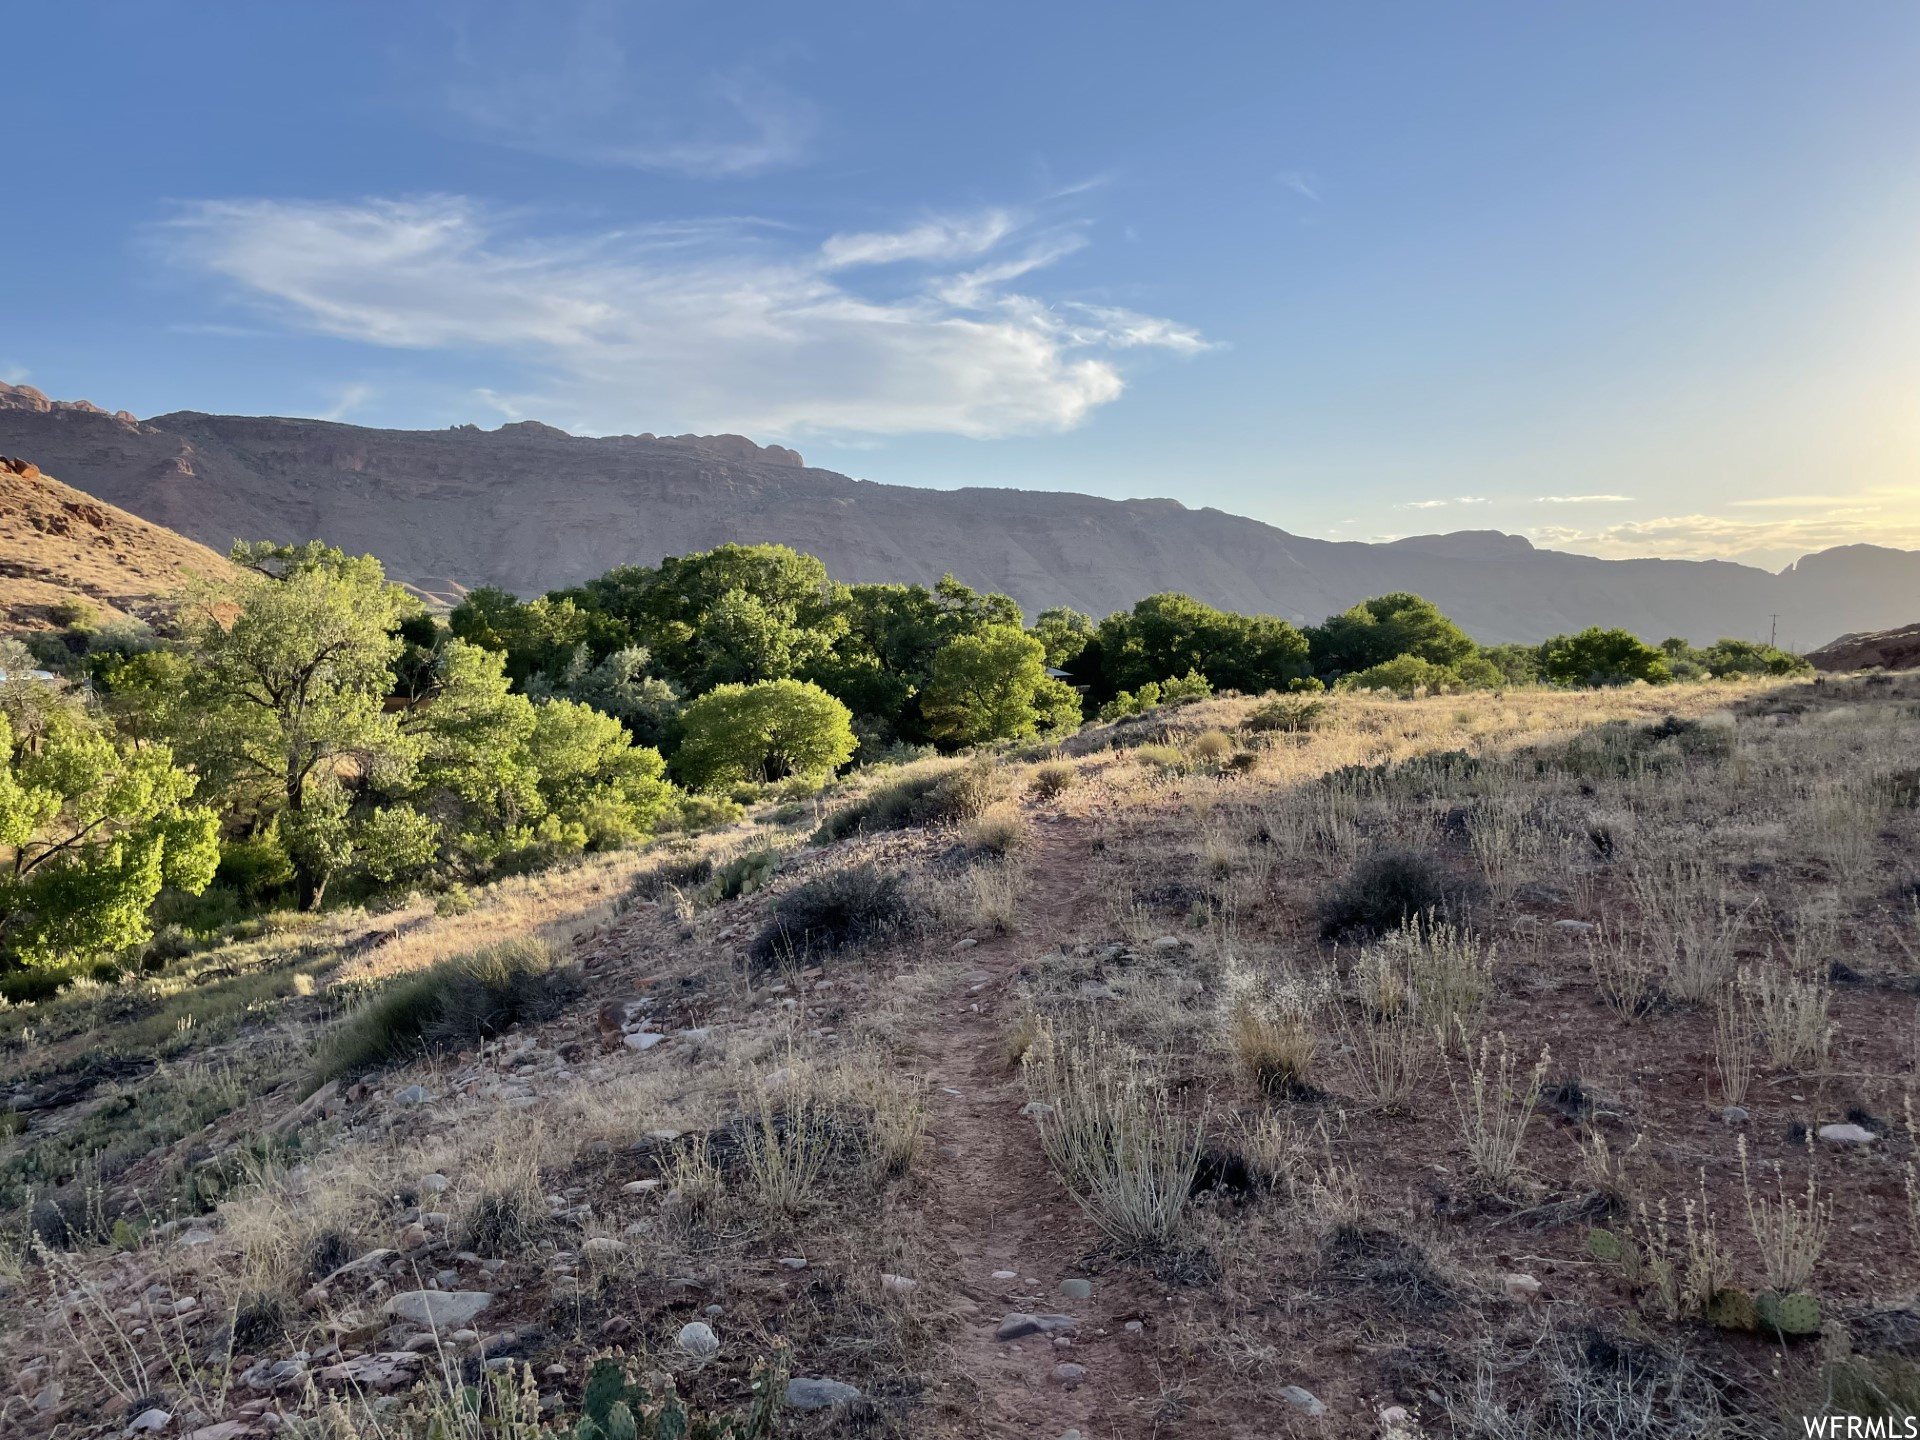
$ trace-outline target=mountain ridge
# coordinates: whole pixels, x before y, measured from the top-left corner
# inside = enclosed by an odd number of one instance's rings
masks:
[[[51,402],[25,387],[0,387],[0,452],[25,455],[76,487],[221,551],[235,538],[315,538],[379,556],[394,575],[432,594],[492,583],[525,595],[577,583],[620,563],[648,564],[729,541],[785,543],[820,556],[839,580],[932,582],[948,571],[975,587],[1011,593],[1029,612],[1064,603],[1100,616],[1157,590],[1182,590],[1214,605],[1314,622],[1369,595],[1407,588],[1428,596],[1482,641],[1530,640],[1595,623],[1706,642],[1723,634],[1765,639],[1777,614],[1781,641],[1810,646],[1843,632],[1886,629],[1909,621],[1920,599],[1920,554],[1862,545],[1812,554],[1776,573],[1728,561],[1610,560],[1536,548],[1522,536],[1472,530],[1379,543],[1312,539],[1209,506],[1192,508],[1171,497],[1125,499],[985,486],[940,490],[886,484],[807,465],[799,452],[737,436],[573,436],[534,420],[430,431],[377,429],[333,421],[176,411],[142,420],[80,402]]]

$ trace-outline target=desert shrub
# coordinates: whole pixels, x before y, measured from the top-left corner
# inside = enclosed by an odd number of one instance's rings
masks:
[[[520,1022],[552,1017],[576,991],[572,978],[555,967],[553,950],[541,940],[517,939],[458,956],[389,983],[366,1004],[351,1014],[323,1047],[319,1060],[320,1075],[331,1078],[429,1053],[465,1049]]]
[[[1321,896],[1318,905],[1322,938],[1378,937],[1411,924],[1420,925],[1436,917],[1463,923],[1470,915],[1479,892],[1473,881],[1453,873],[1434,857],[1415,851],[1393,849],[1374,852],[1360,860],[1346,880]]]
[[[706,887],[703,898],[712,903],[752,894],[766,886],[777,872],[782,858],[780,852],[768,848],[748,851],[734,857],[719,867]]]
[[[1078,781],[1078,772],[1075,766],[1066,762],[1050,762],[1039,766],[1033,773],[1029,783],[1029,791],[1042,801],[1055,798]]]
[[[913,910],[900,875],[881,872],[869,864],[837,870],[800,885],[779,899],[767,924],[753,942],[752,955],[757,964],[768,965],[790,955],[823,953],[853,947],[909,923]]]
[[[745,819],[745,808],[731,797],[692,792],[681,799],[678,808],[678,828],[690,834],[727,828]]]
[[[1172,1109],[1163,1076],[1110,1040],[1091,1035],[1077,1042],[1060,1038],[1042,1022],[1022,1062],[1030,1093],[1042,1108],[1037,1116],[1042,1145],[1053,1168],[1090,1216],[1124,1249],[1164,1247],[1181,1239],[1204,1138],[1204,1126]]]
[[[1136,747],[1133,758],[1142,765],[1165,773],[1177,771],[1183,767],[1186,757],[1178,747],[1168,744],[1150,744]]]
[[[1194,761],[1209,766],[1218,766],[1232,756],[1235,747],[1231,736],[1220,730],[1211,730],[1198,735],[1190,742],[1189,751]]]
[[[1316,728],[1327,709],[1326,702],[1310,694],[1287,694],[1266,699],[1252,711],[1243,723],[1243,728],[1255,732],[1302,733]]]
[[[1027,839],[1028,829],[1025,817],[1014,804],[996,805],[982,813],[967,825],[964,835],[965,843],[972,849],[994,855],[1005,856],[1020,846]]]
[[[1006,780],[992,763],[983,761],[941,769],[909,771],[827,816],[813,837],[813,844],[829,843],[855,833],[871,833],[926,825],[962,823],[981,814],[1007,791]]]

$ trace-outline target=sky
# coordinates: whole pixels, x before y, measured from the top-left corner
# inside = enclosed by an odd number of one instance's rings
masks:
[[[756,3],[71,0],[10,10],[0,250],[0,379],[146,416],[178,409],[313,416],[408,429],[535,418],[582,434],[734,432],[797,446],[811,463],[894,484],[1007,486],[1180,499],[1336,540],[1495,528],[1584,554],[1736,558],[1774,568],[1834,543],[1920,544],[1920,7],[1907,0],[1611,0],[1607,3],[1088,4]]]

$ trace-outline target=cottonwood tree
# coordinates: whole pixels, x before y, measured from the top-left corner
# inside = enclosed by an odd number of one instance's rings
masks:
[[[1081,722],[1079,698],[1068,685],[1046,676],[1045,647],[1040,640],[1012,626],[996,626],[957,639],[938,655],[922,707],[935,739],[953,747],[982,744],[995,740],[1023,739],[1040,732],[1072,728]]]
[[[786,679],[749,685],[722,685],[688,703],[680,715],[684,738],[675,758],[675,770],[690,788],[715,789],[738,783],[767,783],[795,775],[826,776],[850,759],[856,744],[847,707],[815,683]]]
[[[164,885],[197,895],[210,884],[219,860],[216,813],[190,803],[197,777],[175,764],[168,746],[115,739],[75,706],[49,706],[18,731],[6,710],[0,710],[0,954],[32,966],[83,960],[121,953],[151,938],[150,910]]]
[[[250,572],[227,603],[206,596],[188,630],[189,671],[186,677],[197,757],[238,807],[279,825],[294,864],[296,893],[303,909],[316,907],[347,846],[345,813],[335,793],[348,777],[400,789],[417,750],[385,703],[394,683],[393,665],[405,647],[398,626],[421,607],[399,586],[389,583],[374,556],[352,557],[318,542],[294,546],[240,543],[234,547],[231,558]]]

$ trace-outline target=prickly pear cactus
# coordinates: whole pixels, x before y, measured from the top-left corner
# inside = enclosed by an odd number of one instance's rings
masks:
[[[1752,1331],[1758,1328],[1759,1318],[1754,1299],[1748,1292],[1734,1287],[1717,1291],[1707,1306],[1706,1319],[1718,1329],[1738,1331]]]
[[[1793,1292],[1779,1297],[1777,1308],[1777,1325],[1781,1333],[1788,1335],[1811,1335],[1819,1333],[1822,1325],[1821,1307],[1816,1297],[1804,1292]]]
[[[592,1434],[606,1435],[613,1405],[626,1401],[627,1379],[623,1365],[611,1358],[601,1358],[593,1363],[582,1402],[582,1421],[593,1426]]]
[[[633,1413],[626,1401],[622,1399],[614,1402],[609,1409],[603,1427],[607,1440],[639,1440],[638,1426]]]
[[[1609,1229],[1595,1227],[1589,1230],[1587,1237],[1587,1250],[1591,1257],[1604,1263],[1618,1263],[1622,1254],[1622,1248],[1619,1236]]]

